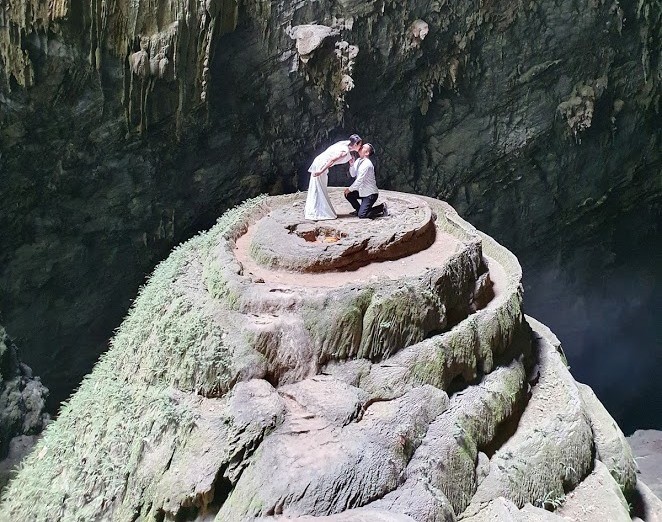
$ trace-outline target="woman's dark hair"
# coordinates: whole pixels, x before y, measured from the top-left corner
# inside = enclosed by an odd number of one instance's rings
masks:
[[[349,138],[350,143],[351,145],[355,145],[362,142],[362,138],[357,134],[352,134]]]
[[[366,143],[363,145],[369,147],[370,154],[368,155],[370,156],[374,155],[375,151],[374,147],[370,143]]]

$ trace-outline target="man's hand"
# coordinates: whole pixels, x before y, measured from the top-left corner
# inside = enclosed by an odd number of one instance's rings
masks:
[[[312,175],[314,177],[318,177],[323,173],[321,172],[313,172]]]
[[[345,188],[344,191],[344,195],[346,196],[348,195],[350,191],[349,192],[349,188]]]

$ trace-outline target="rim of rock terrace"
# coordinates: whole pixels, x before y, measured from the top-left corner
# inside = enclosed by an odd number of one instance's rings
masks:
[[[113,339],[111,347],[54,422],[5,493],[0,516],[39,519],[155,519],[278,520],[272,517],[345,516],[344,520],[448,520],[461,517],[478,521],[492,509],[516,510],[525,502],[557,502],[564,492],[580,483],[593,467],[593,451],[601,460],[623,464],[620,479],[628,489],[633,481],[618,433],[591,404],[587,392],[580,396],[555,343],[540,325],[526,326],[522,309],[521,267],[512,253],[461,219],[447,203],[420,197],[434,217],[435,237],[429,246],[397,260],[374,260],[355,269],[300,273],[262,265],[250,256],[257,224],[276,209],[302,201],[303,194],[253,199],[223,215],[215,227],[178,248],[155,271]],[[545,457],[513,461],[511,453],[527,452],[540,437],[554,441],[545,445]],[[372,223],[388,229],[393,219],[386,218]],[[383,191],[385,200],[407,196]],[[339,227],[325,223],[332,236]],[[503,478],[506,465],[514,470]]]
[[[317,272],[344,269],[354,269],[376,261],[402,258],[425,249],[433,244],[436,233],[432,212],[428,204],[414,195],[388,192],[388,204],[392,215],[374,220],[358,218],[349,214],[351,207],[339,189],[330,189],[330,197],[335,207],[339,209],[338,219],[319,221],[306,220],[303,216],[304,199],[302,195],[289,205],[278,205],[253,225],[250,243],[250,254],[253,260],[264,266],[300,272]]]

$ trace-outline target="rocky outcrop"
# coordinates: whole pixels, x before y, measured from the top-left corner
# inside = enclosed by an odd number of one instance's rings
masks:
[[[296,172],[304,172],[316,148],[351,129],[369,136],[383,159],[377,169],[382,186],[447,198],[463,214],[519,252],[566,254],[573,246],[594,240],[609,246],[618,240],[605,237],[618,216],[633,216],[628,233],[645,235],[659,214],[660,7],[658,2],[539,1],[533,4],[415,1],[235,2],[216,0],[198,3],[90,2],[16,0],[0,12],[0,170],[0,228],[11,231],[0,238],[3,322],[23,340],[23,351],[58,399],[63,399],[95,361],[145,275],[177,243],[213,223],[215,216],[250,195],[283,193],[306,187]]]
[[[639,473],[641,478],[655,495],[662,498],[662,432],[655,430],[638,430],[626,439],[631,447],[636,459]]]
[[[560,344],[548,328],[522,313],[521,269],[514,255],[458,217],[453,208],[438,200],[385,191],[380,194],[397,213],[371,222],[352,217],[340,191],[331,191],[340,218],[330,223],[335,233],[297,234],[304,227],[302,195],[253,199],[225,214],[213,228],[176,249],[156,270],[113,339],[111,347],[48,430],[2,498],[0,517],[39,520],[58,518],[129,520],[327,520],[441,521],[464,520],[564,520],[607,505],[615,517],[629,517],[628,504],[636,484],[631,452],[621,432],[585,386],[578,386],[568,371]],[[416,232],[429,226],[431,241],[417,242]],[[348,258],[353,270],[338,270],[334,260]],[[328,260],[311,271],[306,260]],[[411,242],[418,248],[396,248],[397,242]],[[301,253],[302,263],[290,264],[294,252]],[[369,262],[355,263],[364,254]]]
[[[19,360],[17,348],[5,331],[0,325],[0,490],[4,487],[14,468],[29,451],[36,442],[36,438],[48,423],[50,419],[49,415],[45,412],[45,401],[48,391],[41,383],[39,377],[33,376],[31,369]]]

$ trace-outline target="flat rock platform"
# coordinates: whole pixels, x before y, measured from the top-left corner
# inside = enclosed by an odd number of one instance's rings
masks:
[[[398,193],[389,193],[385,200],[383,195],[379,201],[387,200],[390,215],[373,219],[361,219],[350,214],[351,207],[344,197],[341,189],[330,189],[331,199],[339,217],[334,220],[312,221],[304,218],[305,200],[301,199],[275,208],[255,224],[249,248],[251,259],[266,267],[305,273],[335,270],[355,269],[375,261],[392,260],[410,255],[430,247],[435,240],[436,233],[433,213],[429,205],[422,199],[413,195]]]

